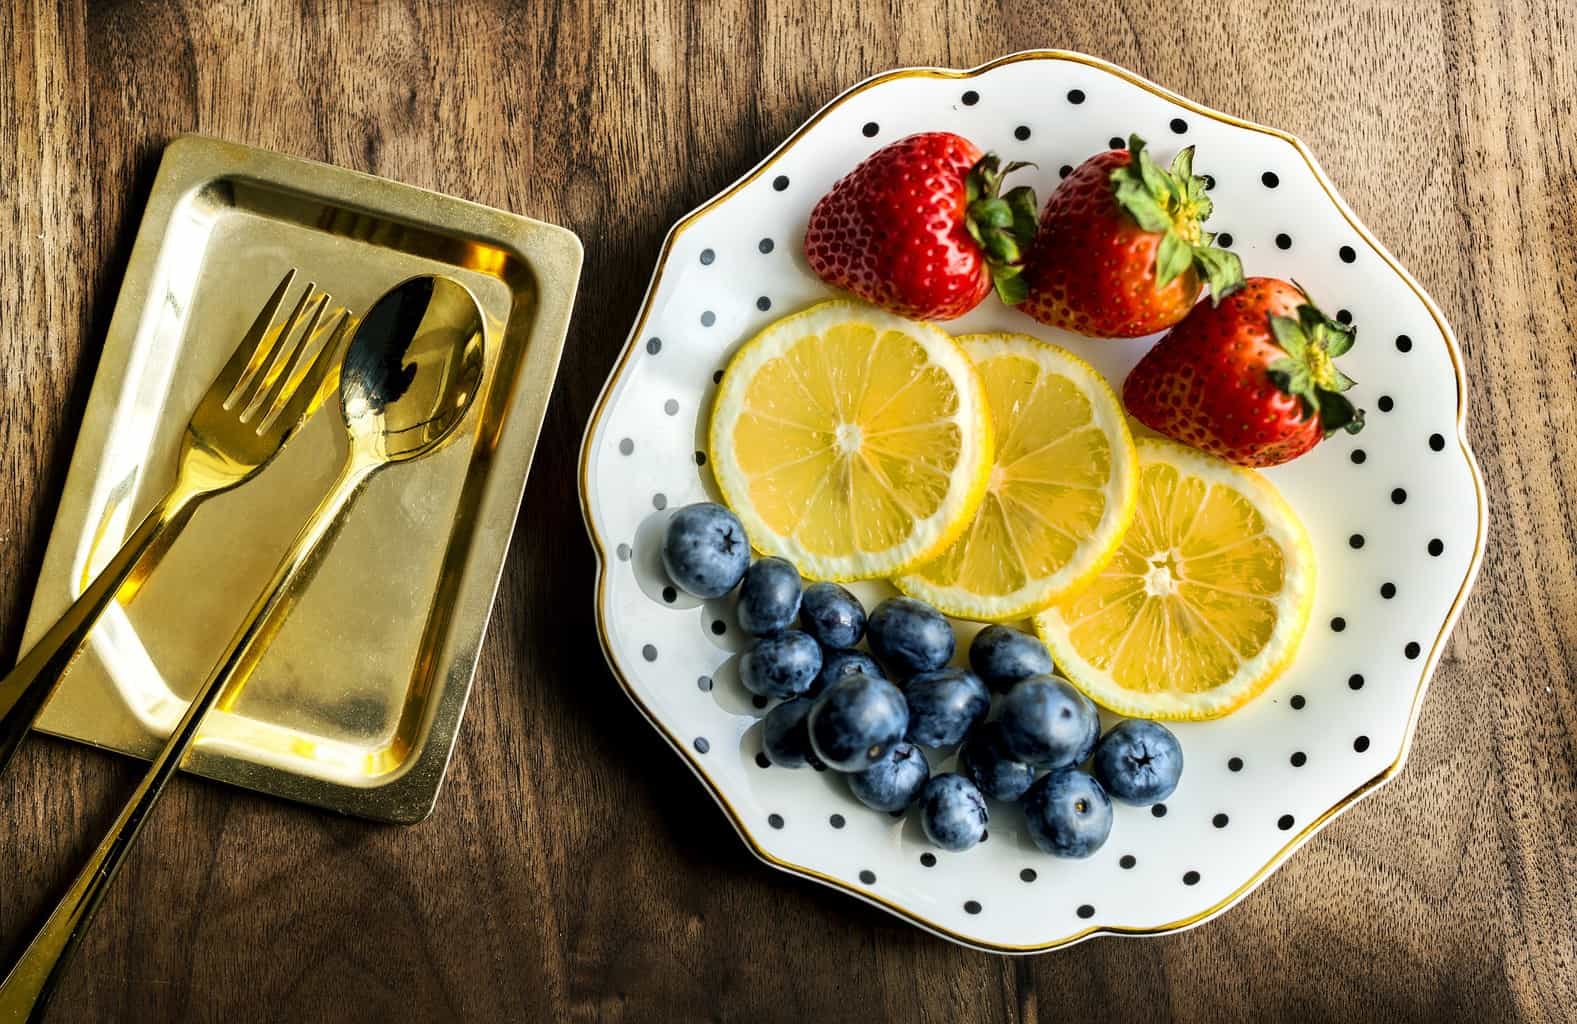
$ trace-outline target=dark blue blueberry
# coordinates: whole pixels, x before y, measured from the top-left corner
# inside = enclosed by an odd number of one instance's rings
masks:
[[[930,770],[922,750],[910,743],[898,743],[883,757],[864,770],[850,774],[848,778],[851,793],[865,805],[877,811],[889,812],[902,811],[914,802],[930,777]]]
[[[1095,774],[1113,798],[1130,804],[1147,805],[1164,800],[1174,792],[1183,770],[1183,756],[1180,744],[1172,732],[1157,722],[1135,719],[1122,721],[1109,730],[1096,748],[1093,766]]]
[[[959,744],[976,724],[983,721],[990,709],[990,693],[982,682],[971,672],[958,668],[945,668],[915,676],[902,688],[909,707],[910,719],[907,738],[928,747],[949,748]]]
[[[934,845],[953,852],[966,850],[978,844],[986,834],[989,816],[985,799],[976,785],[957,773],[945,773],[931,778],[921,794],[921,821],[924,832]]]
[[[908,709],[901,692],[887,680],[856,673],[845,677],[827,689],[817,700],[809,721],[813,749],[828,767],[845,772],[864,770],[902,740],[908,725]]]
[[[801,598],[801,578],[793,564],[781,558],[769,557],[754,562],[746,571],[741,582],[736,614],[740,627],[751,635],[764,636],[778,633],[790,627],[799,611]]]
[[[854,647],[864,635],[866,628],[866,614],[862,605],[850,591],[835,583],[818,582],[805,589],[800,609],[801,627],[825,647],[842,649]]]
[[[1068,682],[1058,677],[1043,675],[1023,680],[1014,686],[1003,700],[999,718],[1007,747],[1017,759],[1042,767],[1057,768],[1079,763],[1088,756],[1099,736],[1099,718],[1094,704]]]
[[[1038,638],[1016,629],[1000,625],[990,625],[977,633],[969,648],[969,662],[974,671],[993,691],[1004,692],[1020,681],[1035,675],[1050,675],[1054,670],[1053,661],[1046,647]]]
[[[1090,856],[1102,846],[1110,834],[1113,818],[1111,801],[1098,781],[1086,772],[1070,768],[1050,772],[1031,787],[1024,800],[1025,819],[1030,836],[1040,850],[1059,857],[1082,858]]]
[[[750,546],[744,529],[738,518],[721,504],[706,502],[688,506],[675,513],[668,524],[662,547],[662,561],[669,576],[677,586],[696,597],[715,598],[726,594],[739,582],[750,562]]]
[[[795,698],[779,704],[764,717],[762,734],[763,750],[771,764],[786,768],[798,768],[816,760],[810,743],[807,720],[814,702],[807,698]]]
[[[944,667],[953,656],[956,641],[950,624],[942,614],[928,604],[910,597],[895,597],[884,601],[871,613],[868,624],[868,635],[870,646],[877,659],[900,679]]]
[[[989,796],[1010,803],[1020,798],[1035,781],[1035,768],[1014,758],[1003,739],[1000,722],[987,722],[969,736],[959,754],[959,771],[974,781],[979,788]]]
[[[821,668],[821,648],[807,635],[798,631],[787,631],[777,635],[763,638],[741,656],[739,667],[741,681],[748,690],[763,697],[786,698],[802,695],[812,686]]]
[[[876,661],[864,652],[855,650],[824,650],[821,670],[810,692],[812,696],[817,695],[828,687],[850,674],[858,673],[875,678],[885,678],[883,671]]]

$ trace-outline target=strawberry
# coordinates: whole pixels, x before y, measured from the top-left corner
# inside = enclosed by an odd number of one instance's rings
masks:
[[[1033,191],[1023,186],[998,197],[1002,177],[1026,164],[1014,162],[1003,168],[995,154],[984,154],[969,140],[945,131],[912,135],[879,149],[833,186],[812,211],[803,247],[810,267],[821,279],[899,315],[922,320],[949,320],[965,314],[980,303],[993,286],[1007,303],[1022,301],[1021,256],[1034,234],[1036,201]]]
[[[1050,196],[1041,215],[1035,247],[1024,275],[1030,295],[1020,308],[1040,322],[1088,336],[1112,338],[1136,337],[1163,330],[1184,319],[1200,295],[1202,278],[1209,283],[1213,300],[1218,302],[1243,282],[1239,257],[1212,245],[1214,236],[1201,227],[1213,210],[1202,179],[1192,173],[1193,147],[1184,148],[1165,171],[1145,151],[1145,143],[1135,134],[1126,149],[1096,154],[1070,173]]]
[[[1335,366],[1334,359],[1346,353],[1355,342],[1356,328],[1325,316],[1299,286],[1275,278],[1255,277],[1217,305],[1201,303],[1141,359],[1124,382],[1123,399],[1130,414],[1143,424],[1174,439],[1244,466],[1263,467],[1283,463],[1303,454],[1337,430],[1359,433],[1364,417],[1343,394],[1355,383]]]

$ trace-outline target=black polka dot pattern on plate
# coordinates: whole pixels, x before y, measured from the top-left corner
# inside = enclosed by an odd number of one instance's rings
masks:
[[[1364,678],[1361,674],[1355,673],[1348,678],[1348,685],[1351,690],[1357,691],[1362,689],[1365,682]]]
[[[1216,185],[1216,180],[1212,174],[1205,174],[1201,175],[1206,191],[1213,191]]]
[[[1366,461],[1367,456],[1364,449],[1359,448],[1353,450],[1350,455],[1350,459],[1354,464],[1361,465]]]
[[[707,459],[705,452],[698,450],[694,454],[694,459],[697,466],[705,466]]]
[[[645,644],[642,649],[642,654],[644,659],[649,662],[655,662],[658,656],[658,652],[656,646],[649,644]]]
[[[1031,136],[1031,130],[1028,126],[1020,125],[1015,128],[1014,133],[1015,138],[1019,141],[1027,141]]]
[[[1366,543],[1363,534],[1355,533],[1349,536],[1349,546],[1355,550],[1362,549]]]
[[[713,383],[720,383],[724,375],[724,371],[720,369],[713,373]]]
[[[1413,343],[1411,338],[1405,334],[1400,334],[1395,340],[1395,346],[1398,351],[1405,354],[1411,350]]]
[[[1300,694],[1294,694],[1290,701],[1290,705],[1293,710],[1302,710],[1306,705],[1306,700],[1304,696]]]
[[[755,304],[757,309],[764,312],[771,309],[772,303],[770,298],[765,295],[758,297]]]
[[[1307,762],[1307,756],[1305,752],[1301,751],[1295,751],[1290,758],[1290,762],[1293,767],[1303,767]]]
[[[629,561],[631,554],[631,549],[628,544],[620,543],[616,549],[616,554],[620,561]]]
[[[768,816],[768,825],[775,829],[782,829],[785,823],[783,817],[777,813],[773,813]]]
[[[925,852],[920,855],[919,859],[922,866],[929,867],[933,867],[936,863],[936,859],[935,855],[929,852]]]
[[[867,869],[859,872],[859,881],[866,885],[873,885],[876,881],[876,875],[871,871]]]
[[[710,692],[713,688],[713,680],[710,676],[704,675],[700,675],[697,680],[698,689],[703,692]]]
[[[1429,554],[1433,557],[1438,557],[1443,553],[1444,547],[1443,543],[1440,539],[1436,538],[1429,541],[1427,548]]]
[[[1389,600],[1394,598],[1397,590],[1396,585],[1389,581],[1381,585],[1379,592],[1383,599]]]
[[[758,243],[758,250],[763,254],[769,254],[775,249],[775,242],[770,238],[762,238]]]
[[[1113,136],[1109,141],[1109,148],[1114,149],[1124,149],[1125,145],[1122,138],[1119,136]]]
[[[1288,814],[1284,814],[1278,819],[1277,828],[1283,831],[1288,831],[1293,827],[1294,819],[1292,815]]]
[[[968,90],[962,94],[961,100],[964,105],[968,106],[972,106],[978,103],[980,98],[978,92],[972,90]]]
[[[1019,875],[1022,881],[1026,883],[1033,883],[1038,877],[1037,872],[1032,868],[1025,868],[1020,871]]]
[[[1229,823],[1229,817],[1224,813],[1216,813],[1212,819],[1212,825],[1217,829],[1225,829]]]
[[[764,752],[758,752],[755,756],[755,762],[761,769],[768,769],[771,765],[771,761]]]
[[[1183,885],[1192,886],[1198,883],[1200,879],[1200,875],[1198,871],[1190,870],[1185,873],[1182,877]]]
[[[1273,189],[1279,187],[1279,177],[1274,171],[1266,171],[1261,176],[1262,184],[1267,188]]]
[[[1167,806],[1163,803],[1157,803],[1151,807],[1151,812],[1153,817],[1160,818],[1165,817],[1167,813]]]
[[[725,635],[727,628],[726,624],[721,620],[713,620],[710,627],[713,634],[719,636]]]
[[[1217,235],[1215,241],[1218,246],[1222,248],[1231,248],[1234,240],[1232,234],[1228,232],[1222,232]]]
[[[630,438],[622,438],[618,446],[620,453],[627,456],[632,454],[634,450],[634,441]]]
[[[1076,105],[1082,104],[1086,97],[1084,92],[1079,89],[1072,89],[1067,93],[1066,97],[1069,103]]]
[[[1183,134],[1187,132],[1188,128],[1187,122],[1181,118],[1174,118],[1169,121],[1169,126],[1172,132],[1176,134]]]
[[[1346,621],[1342,616],[1332,617],[1330,624],[1332,631],[1337,632],[1341,632],[1345,630],[1346,626]]]
[[[647,340],[646,345],[646,349],[649,354],[656,355],[661,351],[662,345],[661,338],[653,337]]]
[[[1091,905],[1085,904],[1079,906],[1076,910],[1077,916],[1082,919],[1088,919],[1094,916],[1095,908]]]
[[[833,829],[841,829],[845,827],[846,823],[846,819],[840,814],[834,813],[829,818],[829,823]]]
[[[704,754],[708,753],[710,749],[709,741],[704,737],[696,737],[693,742],[694,747],[699,753]]]
[[[1136,858],[1130,854],[1125,854],[1119,860],[1119,866],[1125,870],[1129,870],[1136,866]]]
[[[1066,178],[1071,173],[1073,169],[1071,165],[1064,164],[1059,169],[1059,178]]]
[[[1236,773],[1241,771],[1244,767],[1244,763],[1241,757],[1234,756],[1229,759],[1227,763],[1229,771]]]
[[[1390,498],[1393,504],[1400,505],[1406,502],[1407,496],[1405,489],[1399,487],[1392,490]]]
[[[787,176],[781,175],[777,175],[773,181],[772,186],[775,191],[781,192],[786,190],[790,184],[790,180]]]
[[[1370,739],[1365,735],[1361,735],[1356,737],[1353,743],[1353,748],[1355,752],[1360,753],[1366,752],[1370,745]]]
[[[699,257],[700,263],[707,266],[711,265],[715,260],[715,253],[712,249],[708,248],[702,250]]]
[[[1345,325],[1351,325],[1353,318],[1352,314],[1349,310],[1342,308],[1337,311],[1336,318],[1339,322]]]
[[[1388,395],[1382,395],[1377,402],[1377,406],[1381,412],[1389,412],[1393,410],[1394,406],[1394,400]]]
[[[667,415],[672,416],[677,414],[679,410],[679,403],[674,399],[668,399],[664,405],[664,411]]]
[[[880,129],[876,122],[867,122],[862,128],[862,133],[865,137],[870,138],[878,134]]]
[[[1350,245],[1344,245],[1339,248],[1338,253],[1340,260],[1344,263],[1352,264],[1356,259],[1356,251]]]
[[[970,900],[964,903],[963,907],[967,914],[976,915],[981,914],[982,906],[978,901]]]
[[[716,316],[713,311],[707,310],[702,313],[700,319],[701,324],[706,327],[712,326],[716,321]]]
[[[665,495],[659,492],[653,495],[652,502],[654,508],[660,511],[664,510],[667,506],[667,499]]]
[[[1409,660],[1414,660],[1418,658],[1421,652],[1421,648],[1418,642],[1409,642],[1404,649],[1404,655]]]
[[[1445,440],[1444,436],[1438,433],[1433,433],[1428,440],[1428,445],[1430,449],[1436,452],[1442,451],[1445,446]]]
[[[1286,233],[1278,233],[1275,237],[1275,243],[1278,249],[1287,250],[1291,248],[1292,244],[1292,239],[1290,235]]]
[[[766,696],[754,695],[751,699],[752,706],[759,710],[767,707],[769,700]]]
[[[662,590],[662,597],[665,603],[672,603],[677,600],[677,592],[675,588],[671,586],[664,586]]]

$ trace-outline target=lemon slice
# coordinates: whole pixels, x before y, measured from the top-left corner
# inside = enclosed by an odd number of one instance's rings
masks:
[[[893,581],[901,590],[955,616],[984,621],[1020,620],[1085,584],[1112,558],[1133,516],[1138,487],[1137,459],[1121,405],[1107,382],[1093,367],[1064,349],[1021,334],[981,334],[957,339],[976,365],[988,398],[998,445],[984,500],[962,537],[936,559]]]
[[[1316,576],[1313,550],[1303,525],[1272,485],[1261,475],[1172,442],[1141,438],[1137,445],[1140,467],[1139,500],[1135,519],[1113,560],[1084,590],[1054,605],[1035,619],[1062,672],[1097,702],[1123,715],[1167,719],[1208,719],[1228,714],[1259,693],[1290,663],[1309,620]]]
[[[833,300],[773,322],[739,349],[724,374],[714,403],[709,442],[712,468],[725,500],[742,519],[754,548],[790,559],[808,578],[839,580],[890,576],[928,559],[947,547],[968,523],[983,494],[992,453],[992,429],[982,385],[965,353],[945,331],[857,303]]]

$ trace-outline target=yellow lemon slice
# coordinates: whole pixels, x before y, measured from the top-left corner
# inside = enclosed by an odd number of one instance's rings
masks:
[[[726,501],[740,517],[756,549],[791,560],[808,578],[839,580],[890,576],[928,559],[947,547],[968,523],[984,492],[992,451],[992,427],[982,386],[968,357],[948,334],[929,324],[913,322],[863,304],[833,300],[769,324],[736,353],[721,380],[713,409],[709,441],[713,473]]]
[[[1098,703],[1124,715],[1163,719],[1208,719],[1228,714],[1262,691],[1291,661],[1310,618],[1316,574],[1312,547],[1304,527],[1276,489],[1261,475],[1172,442],[1141,438],[1137,445],[1140,467],[1139,498],[1135,519],[1112,561],[1084,590],[1052,606],[1035,619],[1062,672]]]
[[[893,581],[901,590],[957,617],[989,621],[1020,620],[1087,583],[1112,558],[1133,516],[1138,487],[1137,459],[1120,403],[1107,382],[1093,367],[1064,349],[1021,334],[981,334],[957,339],[975,364],[987,394],[998,444],[984,500],[961,537],[936,559]]]

